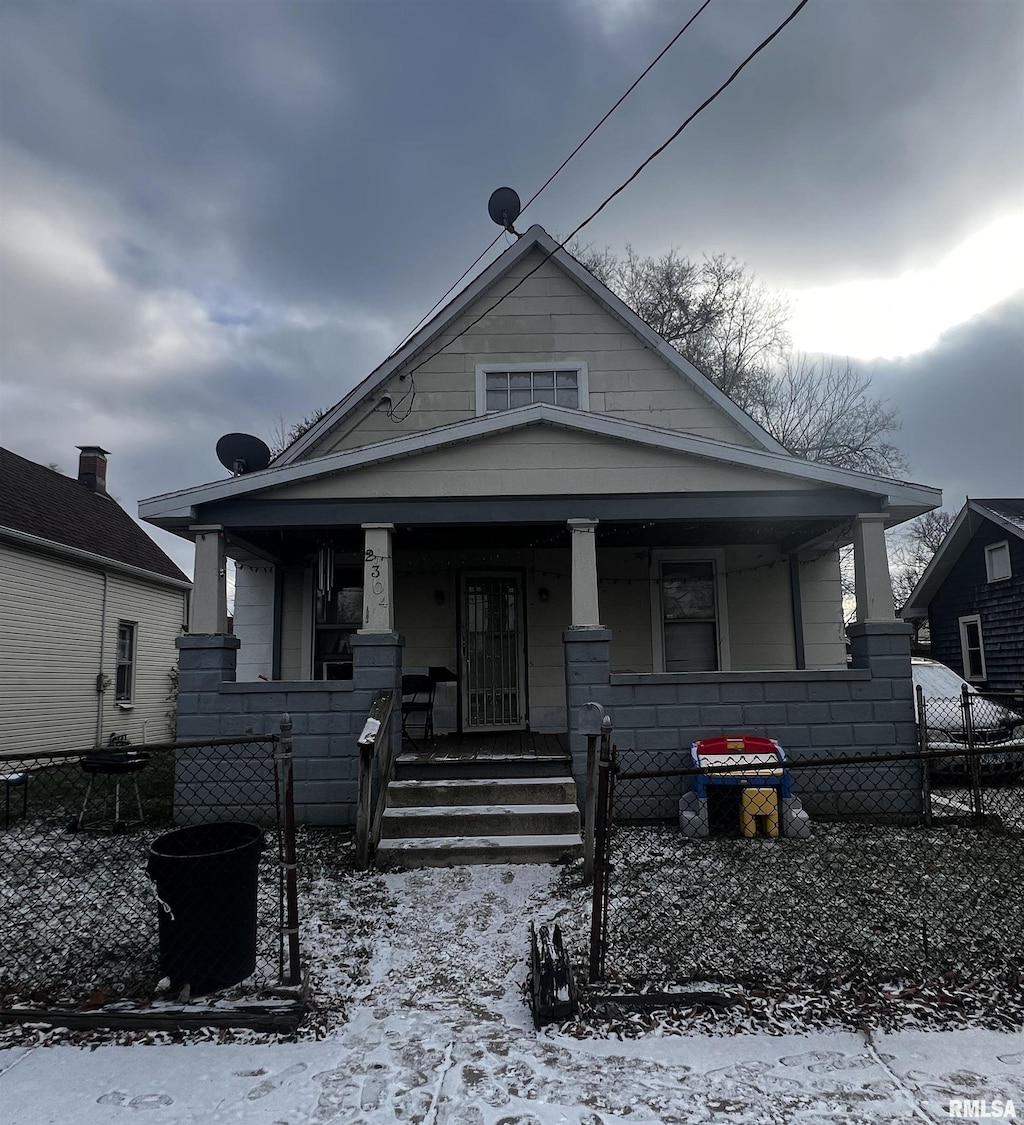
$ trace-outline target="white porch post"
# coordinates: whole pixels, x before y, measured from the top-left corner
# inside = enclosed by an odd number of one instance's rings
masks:
[[[193,634],[227,634],[226,561],[224,533],[221,525],[194,525],[189,529],[195,533],[195,546],[193,588],[191,595],[189,631]]]
[[[567,521],[571,534],[571,628],[600,628],[600,623],[595,531],[598,521],[591,519],[571,519]]]
[[[873,621],[891,621],[895,619],[894,606],[884,533],[886,517],[884,513],[862,513],[857,516],[854,525],[854,547],[856,618],[858,622]]]
[[[363,524],[364,536],[364,554],[363,627],[358,631],[362,634],[394,633],[392,546],[393,524]]]

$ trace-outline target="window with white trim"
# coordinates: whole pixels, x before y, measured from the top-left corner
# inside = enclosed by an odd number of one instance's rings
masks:
[[[133,698],[135,678],[136,640],[137,625],[133,622],[120,621],[118,625],[116,679],[115,698],[116,702],[132,702]]]
[[[1009,544],[1006,540],[985,547],[985,559],[987,579],[989,583],[1011,578],[1011,566]]]
[[[658,566],[658,586],[661,617],[659,628],[662,650],[661,666],[666,672],[717,672],[721,665],[719,635],[721,627],[716,566],[712,558],[686,558],[682,559],[663,559]]]
[[[575,409],[588,409],[587,369],[585,364],[565,365],[476,365],[476,415],[500,412],[536,403],[545,403]]]
[[[964,674],[964,678],[970,681],[983,681],[987,678],[980,615],[972,615],[959,618],[959,627]]]

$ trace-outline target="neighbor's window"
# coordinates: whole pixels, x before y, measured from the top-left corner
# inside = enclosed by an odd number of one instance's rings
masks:
[[[986,679],[986,673],[980,615],[960,617],[959,626],[964,674],[964,678],[971,681],[982,681]]]
[[[1011,572],[1009,545],[1008,541],[1003,541],[985,547],[985,559],[988,583],[1010,578]]]
[[[715,567],[712,560],[664,561],[660,569],[664,671],[671,672],[719,670],[718,622]]]
[[[115,699],[119,702],[130,702],[133,698],[135,674],[136,634],[136,623],[120,621],[118,627],[116,685]]]
[[[587,383],[585,366],[575,365],[569,367],[551,367],[537,368],[518,366],[497,368],[477,366],[477,415],[499,412],[536,403],[545,403],[576,409],[587,409]]]

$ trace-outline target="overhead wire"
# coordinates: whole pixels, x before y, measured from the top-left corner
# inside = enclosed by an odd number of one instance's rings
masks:
[[[712,0],[705,0],[702,4],[582,139],[521,208],[520,215],[534,202],[597,132],[654,67],[675,44],[704,10],[708,7]],[[504,232],[500,232],[463,272],[459,277],[407,334],[387,358],[392,358],[456,289],[463,280],[502,238]]]
[[[801,0],[787,17],[738,65],[727,79],[687,117],[677,129],[656,149],[585,219],[567,236],[543,257],[541,261],[504,294],[443,345],[405,372],[401,377],[411,379],[414,373],[444,351],[489,315],[507,298],[524,284],[591,222],[658,156],[707,108],[715,101],[757,55],[769,45],[801,11],[810,0]],[[409,409],[399,421],[407,417],[411,408],[411,403]],[[404,399],[413,391],[411,386]]]

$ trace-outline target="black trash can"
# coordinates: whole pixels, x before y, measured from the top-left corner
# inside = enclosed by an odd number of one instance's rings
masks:
[[[182,828],[160,836],[151,846],[146,872],[155,881],[158,900],[160,968],[163,976],[169,977],[173,990],[189,984],[192,995],[212,991],[237,983],[255,970],[258,866],[264,844],[262,828],[248,823],[221,822]]]

